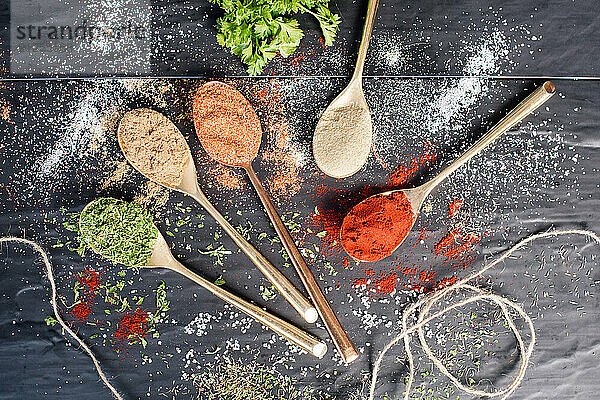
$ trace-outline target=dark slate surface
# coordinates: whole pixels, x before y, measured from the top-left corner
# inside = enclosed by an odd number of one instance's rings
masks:
[[[470,271],[526,235],[551,228],[578,227],[600,232],[598,185],[599,83],[592,81],[557,80],[558,94],[519,130],[514,129],[434,192],[430,216],[417,227],[431,233],[430,245],[444,235],[448,200],[463,196],[472,224],[485,233]],[[573,76],[597,75],[598,19],[593,2],[493,2],[483,7],[476,1],[422,2],[418,5],[381,3],[373,39],[372,60],[366,70],[369,75],[461,75],[468,44],[479,42],[487,30],[496,28],[516,44],[520,38],[533,47],[502,57],[494,74]],[[62,294],[69,295],[72,274],[88,265],[104,270],[104,276],[116,279],[116,268],[91,255],[84,258],[53,244],[75,236],[63,228],[64,212],[76,212],[99,194],[132,198],[143,180],[136,176],[119,188],[97,191],[109,169],[104,160],[118,158],[117,144],[108,140],[104,156],[62,160],[54,177],[43,180],[28,172],[61,137],[60,122],[69,118],[88,92],[101,83],[91,81],[2,82],[1,96],[10,106],[10,123],[0,119],[3,134],[0,144],[0,232],[38,240],[50,252]],[[530,369],[513,399],[594,399],[599,391],[598,353],[598,249],[577,236],[540,242],[483,279],[481,283],[523,305],[534,319],[538,341]],[[0,257],[0,399],[110,398],[85,354],[67,344],[59,329],[47,327],[49,285],[35,256],[17,246],[3,244]],[[454,125],[440,131],[430,131],[420,101],[440,96],[463,81],[448,79],[402,79],[390,77],[364,80],[377,134],[374,149],[387,149],[386,160],[394,167],[421,153],[424,139],[434,141],[439,161],[410,181],[413,185],[433,176],[538,84],[540,80],[475,80],[487,89],[448,121]],[[233,338],[253,348],[271,335],[255,323],[243,334],[227,315],[202,338],[185,334],[182,328],[200,312],[216,314],[225,310],[222,302],[172,272],[126,271],[133,288],[146,295],[163,279],[167,284],[173,323],[159,325],[161,344],[151,341],[147,350],[136,349],[133,360],[121,361],[111,348],[90,340],[106,371],[127,398],[163,398],[169,388],[178,387],[177,399],[190,398],[194,393],[180,380],[186,350],[193,349],[202,354]],[[310,265],[326,287],[332,288],[328,295],[357,346],[363,351],[358,361],[347,368],[337,363],[332,346],[317,370],[300,371],[317,363],[310,355],[295,355],[295,363],[281,363],[277,369],[322,392],[344,400],[361,388],[380,349],[389,341],[388,328],[380,325],[368,330],[353,311],[366,311],[350,283],[361,273],[344,271],[339,258],[323,256]],[[178,9],[170,23],[159,24],[166,35],[171,26],[188,25],[192,31],[201,19],[203,32],[197,37],[187,34],[157,45],[160,53],[175,47],[173,58],[153,60],[156,75],[242,75],[244,69],[213,42],[212,18],[203,19],[211,6],[183,4],[153,5],[158,9]],[[194,241],[171,241],[174,251],[185,264],[212,279],[223,274],[229,288],[325,339],[325,329],[304,324],[280,296],[266,303],[258,294],[258,287],[266,282],[226,237],[222,242],[235,253],[225,258],[226,272],[196,250],[206,248],[218,227],[207,218],[204,229],[186,228],[181,236],[194,235]],[[353,66],[353,49],[359,41],[359,2],[335,4],[344,19],[341,36],[333,49],[322,49],[314,32],[307,35],[298,54],[306,54],[299,63],[277,59],[266,73],[277,75],[349,75]],[[308,149],[318,114],[345,84],[344,78],[279,78],[274,81],[287,88],[283,96],[300,148]],[[339,199],[339,183],[321,176],[310,159],[302,171],[303,189],[293,197],[277,199],[281,214],[300,212],[302,229],[309,227],[314,206],[335,206]],[[198,168],[204,191],[235,222],[252,221],[256,231],[272,233],[255,196],[246,184],[241,193],[224,192],[211,185],[206,169]],[[119,98],[119,110],[150,105],[174,119],[185,111],[194,80],[169,80],[176,89],[165,106],[115,90],[115,97],[103,100],[106,108]],[[360,201],[364,187],[383,188],[388,174],[372,156],[366,168],[341,186],[344,205]],[[512,338],[503,336],[481,373],[499,387],[508,382],[507,377],[493,378],[498,370],[509,374],[515,366]],[[391,361],[403,355],[398,348],[390,355],[377,393],[401,397],[406,370]],[[369,312],[396,322],[407,298],[398,294],[397,303],[372,300]],[[268,363],[280,358],[290,348],[279,340],[270,348],[251,355],[232,351],[234,357]],[[176,122],[189,141],[199,165],[204,162],[189,119]],[[278,266],[284,263],[277,249],[255,235],[250,240]],[[400,62],[390,64],[382,49],[397,41],[404,45]],[[448,383],[441,379],[427,387],[441,396]],[[167,203],[193,206],[190,200],[176,193]],[[79,334],[89,339],[95,328],[76,323]],[[260,177],[269,176],[268,166],[262,161],[255,163]],[[158,228],[166,230],[163,209],[156,211]],[[528,25],[529,34],[510,32],[510,26]],[[249,95],[248,85],[268,82],[236,79]],[[408,251],[419,239],[416,233],[398,253]],[[340,273],[332,277],[324,263],[329,260]],[[153,357],[153,364],[141,364],[142,352]],[[431,371],[431,366],[421,359],[418,372]],[[378,271],[391,264],[385,261],[371,266]],[[204,355],[199,357],[207,366],[214,356]],[[294,272],[288,268],[286,275],[299,284]],[[325,195],[316,190],[322,183],[328,186]],[[94,317],[109,319],[98,308]],[[417,384],[431,381],[422,375]],[[170,353],[168,365],[160,359]],[[356,300],[348,304],[348,293]]]
[[[433,245],[444,233],[444,218],[448,200],[462,196],[470,206],[471,222],[489,233],[483,240],[474,267],[529,233],[554,227],[581,227],[599,231],[597,176],[597,84],[584,82],[560,82],[558,95],[520,131],[513,131],[439,189],[433,198],[431,215],[417,227],[431,233]],[[534,318],[539,338],[536,353],[526,379],[513,398],[592,398],[597,391],[597,261],[592,260],[597,250],[575,236],[541,243],[490,275],[489,283],[500,293],[523,303]],[[107,397],[84,353],[66,346],[59,330],[47,327],[42,319],[49,314],[47,283],[30,252],[3,245],[1,280],[3,286],[1,332],[2,344],[1,398],[90,398]],[[45,186],[34,182],[42,194],[30,194],[31,181],[18,174],[57,137],[50,132],[51,121],[43,128],[31,139],[17,136],[3,147],[1,232],[37,239],[50,251],[64,295],[68,296],[70,275],[88,265],[103,269],[105,276],[115,278],[116,270],[90,254],[83,259],[68,250],[52,247],[53,243],[74,236],[60,226],[65,217],[60,207],[75,212],[95,196],[103,164],[65,164],[68,175],[59,174]],[[183,326],[199,312],[217,313],[223,311],[223,304],[191,283],[167,272],[127,271],[127,277],[134,280],[133,288],[146,295],[162,279],[169,285],[170,315],[177,323],[160,325],[162,345],[152,342],[145,353],[152,355],[155,363],[140,365],[140,348],[134,361],[120,361],[110,347],[93,342],[106,370],[129,398],[153,398],[179,380],[184,357],[175,350],[193,348],[202,353],[221,345],[230,338],[253,347],[271,335],[254,323],[246,335],[231,326],[229,317],[200,339],[183,333]],[[298,376],[300,367],[316,364],[312,356],[296,356],[293,370],[283,372],[340,399],[361,387],[361,377],[369,371],[376,352],[390,339],[383,324],[368,330],[352,310],[365,310],[357,300],[348,304],[346,292],[356,297],[350,283],[359,273],[346,272],[337,258],[322,257],[311,265],[326,287],[340,287],[329,294],[354,342],[365,351],[359,360],[349,367],[340,366],[328,356],[319,362],[320,371]],[[90,83],[72,82],[11,83],[7,89],[17,109],[13,124],[3,124],[7,137],[41,118],[27,109],[27,100],[44,101],[52,114],[61,109],[61,96]],[[401,109],[395,122],[388,122],[376,96],[387,87],[388,95],[405,93],[408,86],[419,82],[399,79],[366,80],[367,99],[372,103],[376,130],[384,134],[391,125],[399,129],[393,139],[405,144],[397,150],[398,163],[420,150],[422,139],[399,127],[411,125]],[[241,254],[235,253],[225,258],[227,287],[263,305],[325,339],[324,329],[306,326],[280,298],[266,303],[257,295],[262,279]],[[303,171],[304,182],[300,194],[279,201],[280,212],[297,212],[308,218],[315,207],[338,201],[334,192],[340,185],[318,173],[311,161]],[[242,194],[227,195],[203,184],[208,196],[235,221],[251,220],[257,232],[270,231],[254,194],[246,187]],[[189,228],[181,235],[194,234],[193,242],[173,241],[174,251],[187,264],[213,279],[223,271],[195,250],[207,247],[216,228],[208,219],[203,230]],[[513,104],[539,81],[487,81],[496,96],[479,102],[466,114],[475,117],[480,108],[500,110]],[[425,179],[450,160],[497,118],[494,114],[465,128],[473,137],[457,132],[456,144],[438,152],[440,165],[427,169],[410,183]],[[279,82],[298,89],[285,97],[296,106],[309,128],[326,101],[326,96],[310,98],[311,85]],[[354,203],[363,196],[354,194],[366,186],[383,186],[385,173],[373,158],[365,170],[342,185],[344,196]],[[384,374],[382,391],[401,394],[402,368],[393,373],[388,368]],[[515,365],[509,339],[491,360],[510,372]],[[401,307],[375,301],[367,311],[396,321]],[[279,341],[270,350],[262,349],[257,359],[263,363],[281,356],[288,346]],[[100,192],[130,199],[140,181],[133,179],[120,188]],[[283,262],[276,248],[253,237],[253,242],[279,266]],[[559,152],[548,146],[546,135],[561,135],[564,146]],[[327,82],[329,97],[343,86],[343,78]],[[182,195],[173,195],[168,204],[194,205]],[[311,130],[303,129],[299,138],[301,146],[309,146]],[[323,262],[330,260],[341,273],[330,277]],[[174,354],[167,369],[154,354]],[[95,333],[93,328],[79,323],[78,330],[85,337]],[[180,81],[171,83],[185,92],[195,81]],[[539,146],[540,163],[531,159],[530,145]],[[175,105],[162,110],[172,118],[181,111]],[[193,131],[189,121],[177,123],[186,135]],[[329,191],[320,196],[315,190],[320,183],[329,185]],[[528,130],[551,119],[548,130]],[[127,107],[145,105],[144,101],[129,99]],[[201,153],[192,135],[188,138],[197,156]],[[117,151],[114,143],[108,142],[108,157]],[[157,218],[157,223],[164,232],[164,215]],[[269,173],[258,163],[259,175],[265,176]],[[287,275],[298,284],[294,272],[286,269]],[[372,266],[377,269],[386,267],[388,260]],[[199,177],[206,182],[206,171],[200,168]],[[310,226],[309,219],[302,219],[303,230]],[[234,245],[224,238],[225,247],[234,249]],[[287,111],[292,119],[298,112]],[[431,81],[420,82],[428,88]],[[424,361],[420,368],[429,369]],[[402,251],[410,250],[411,242]]]
[[[490,34],[499,33],[506,36],[514,45],[510,50],[511,65],[484,75],[547,76],[573,77],[582,76],[598,76],[600,43],[597,39],[600,30],[595,1],[585,0],[517,1],[492,1],[484,3],[471,0],[443,1],[429,1],[415,2],[381,1],[379,8],[365,75],[464,75],[461,60],[464,56],[465,48]],[[245,75],[245,69],[238,60],[216,43],[214,24],[220,14],[217,7],[207,2],[167,1],[152,1],[151,5],[152,15],[152,34],[151,75],[164,76],[206,76]],[[362,20],[367,1],[331,1],[331,8],[342,17],[339,37],[332,48],[324,48],[318,41],[320,36],[317,23],[308,17],[300,16],[299,20],[306,34],[297,52],[288,59],[275,59],[265,71],[264,75],[334,75],[351,75],[362,30]],[[9,10],[7,2],[3,2],[0,14],[4,65],[8,67],[9,51]],[[386,54],[392,51],[397,52],[399,61],[391,62]],[[67,69],[58,76],[75,76]],[[299,57],[303,58],[301,64],[292,60]]]

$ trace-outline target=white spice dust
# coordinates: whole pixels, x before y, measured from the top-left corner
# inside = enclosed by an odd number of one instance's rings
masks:
[[[351,104],[340,107],[331,108],[326,110],[317,125],[313,139],[313,152],[316,163],[323,172],[332,177],[340,178],[349,176],[357,172],[365,164],[370,151],[372,139],[372,127],[370,113],[368,109],[355,104]]]

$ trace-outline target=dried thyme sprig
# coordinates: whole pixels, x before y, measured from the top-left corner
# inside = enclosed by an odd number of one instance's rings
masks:
[[[146,209],[137,203],[124,201],[112,198],[100,198],[90,203],[81,213],[79,223],[80,232],[86,244],[91,247],[105,257],[128,266],[138,266],[145,265],[152,254],[153,248],[158,236],[158,231],[153,223],[152,218]]]

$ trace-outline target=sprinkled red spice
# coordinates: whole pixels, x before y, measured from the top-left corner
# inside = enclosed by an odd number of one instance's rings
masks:
[[[393,192],[389,194],[379,194],[366,199],[354,207],[343,220],[341,231],[341,243],[348,254],[358,260],[372,262],[378,261],[388,256],[403,242],[416,220],[416,216],[413,212],[411,202],[403,192]]]
[[[87,320],[91,311],[90,306],[87,301],[82,301],[78,303],[71,309],[71,314],[80,321]]]
[[[437,156],[432,150],[430,145],[426,144],[425,152],[418,158],[414,158],[409,161],[408,165],[400,165],[390,176],[387,183],[388,186],[393,187],[401,186],[407,183],[418,171],[421,167],[434,162]]]
[[[210,157],[224,164],[232,166],[245,166],[250,164],[258,152],[260,145],[262,133],[260,122],[253,108],[243,95],[230,86],[220,82],[210,82],[201,86],[194,99],[193,106],[194,123],[197,135],[203,147]]]
[[[343,260],[342,264],[344,268],[345,269],[349,269],[349,260],[346,256]]]
[[[148,319],[149,313],[137,308],[136,310],[123,316],[118,323],[118,327],[113,335],[117,340],[123,341],[132,339],[136,340],[145,337],[149,327],[149,323]]]
[[[469,252],[476,243],[480,240],[480,236],[472,234],[468,234],[461,237],[461,242],[458,246],[450,247],[443,252],[443,255],[448,259],[458,259],[464,256],[465,253]]]
[[[77,320],[84,321],[89,318],[96,294],[101,284],[100,274],[90,268],[86,268],[83,272],[78,273],[75,279],[80,287],[78,295],[78,302],[71,308],[70,312]]]
[[[77,280],[86,288],[91,291],[95,291],[98,289],[101,282],[99,273],[87,267],[84,272],[78,276]]]
[[[437,256],[441,255],[447,259],[458,259],[464,256],[464,254],[470,251],[474,244],[475,244],[480,240],[480,236],[473,234],[462,234],[461,228],[457,227],[450,230],[448,234],[437,243],[434,249]]]
[[[280,85],[272,79],[268,86],[256,91],[258,104],[264,112],[264,124],[266,136],[265,147],[261,154],[262,159],[268,164],[272,175],[265,181],[273,196],[290,197],[300,191],[302,180],[298,173],[302,163],[302,155],[296,148],[292,139],[293,133],[285,115],[286,109],[279,91]]]
[[[362,285],[366,285],[368,284],[368,280],[365,278],[359,278],[355,280],[354,285],[355,286],[357,287]]]
[[[454,228],[449,231],[447,235],[440,240],[435,246],[434,250],[436,255],[439,255],[441,251],[442,252],[444,248],[446,248],[452,244],[460,234],[460,228]]]
[[[448,207],[448,211],[450,218],[453,218],[462,205],[463,204],[463,200],[457,199],[453,199],[450,203]]]
[[[12,123],[11,116],[11,107],[10,103],[6,100],[4,99],[0,99],[0,117],[5,121],[9,123]]]
[[[394,272],[380,279],[376,283],[376,287],[377,291],[381,294],[387,294],[392,293],[395,289],[396,284],[398,277]]]

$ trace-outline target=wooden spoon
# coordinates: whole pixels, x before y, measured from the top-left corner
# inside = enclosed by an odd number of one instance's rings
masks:
[[[371,149],[372,139],[372,123],[369,108],[365,99],[362,86],[362,73],[379,0],[369,0],[367,15],[354,73],[349,84],[331,103],[324,112],[317,124],[313,138],[313,154],[317,165],[322,172],[334,178],[342,178],[350,176],[359,171],[366,162]]]
[[[138,268],[166,268],[178,273],[186,277],[195,282],[226,302],[234,306],[265,326],[317,357],[320,358],[327,352],[327,346],[316,338],[293,325],[281,319],[216,285],[202,277],[196,274],[178,262],[171,252],[164,238],[155,226],[157,233],[157,238],[151,255],[147,264]],[[89,243],[87,243],[95,252],[106,258],[111,259],[100,252]]]
[[[222,82],[212,81],[203,85],[194,100],[194,112],[195,128],[201,143],[209,155],[222,164],[234,167],[241,167],[246,171],[277,233],[308,293],[327,329],[344,362],[349,363],[358,358],[358,353],[321,290],[314,276],[310,270],[277,212],[271,200],[252,167],[251,163],[258,153],[262,132],[260,122],[251,104],[234,88]],[[238,129],[231,126],[224,126],[213,119],[210,126],[203,125],[204,117],[210,117],[210,107],[203,107],[208,103],[217,104],[224,107],[226,102],[221,99],[223,93],[235,100],[236,110],[226,110],[229,118],[236,112],[241,113],[248,132],[236,132],[230,136],[230,129]],[[239,147],[244,147],[244,151],[237,159],[231,148]],[[249,143],[239,142],[236,147],[229,144],[235,139],[239,139],[244,136]],[[211,146],[216,140],[220,145],[215,149]],[[222,129],[214,128],[222,125]]]
[[[392,254],[395,250],[404,240],[412,228],[416,220],[423,202],[432,190],[454,172],[496,139],[522,120],[528,115],[539,107],[555,93],[555,86],[548,80],[522,101],[473,146],[435,177],[426,183],[415,188],[389,191],[372,196],[364,200],[353,208],[344,219],[341,230],[341,243],[349,255],[361,261],[373,262],[378,261]],[[365,221],[369,221],[369,211],[373,214],[372,218],[378,218],[369,205],[376,203],[385,205],[386,201],[393,202],[399,213],[403,213],[406,217],[396,219],[386,231],[375,234],[366,231],[360,232],[360,227],[356,228],[355,216],[359,216]],[[362,240],[366,239],[370,243],[369,250],[355,244],[358,235],[363,235]]]
[[[169,126],[170,130],[175,131],[185,145],[187,154],[187,161],[184,166],[184,171],[180,183],[174,186],[170,186],[158,180],[150,173],[141,169],[135,159],[132,158],[127,143],[123,141],[124,132],[120,123],[118,131],[118,139],[121,150],[128,161],[135,169],[151,180],[166,187],[188,194],[207,210],[210,215],[214,218],[225,231],[284,297],[300,314],[307,322],[312,323],[316,321],[318,317],[315,307],[293,286],[291,282],[260,253],[219,213],[202,192],[199,187],[195,165],[192,158],[191,152],[183,136],[173,123],[161,114],[150,110],[144,110],[162,115],[161,123]]]

